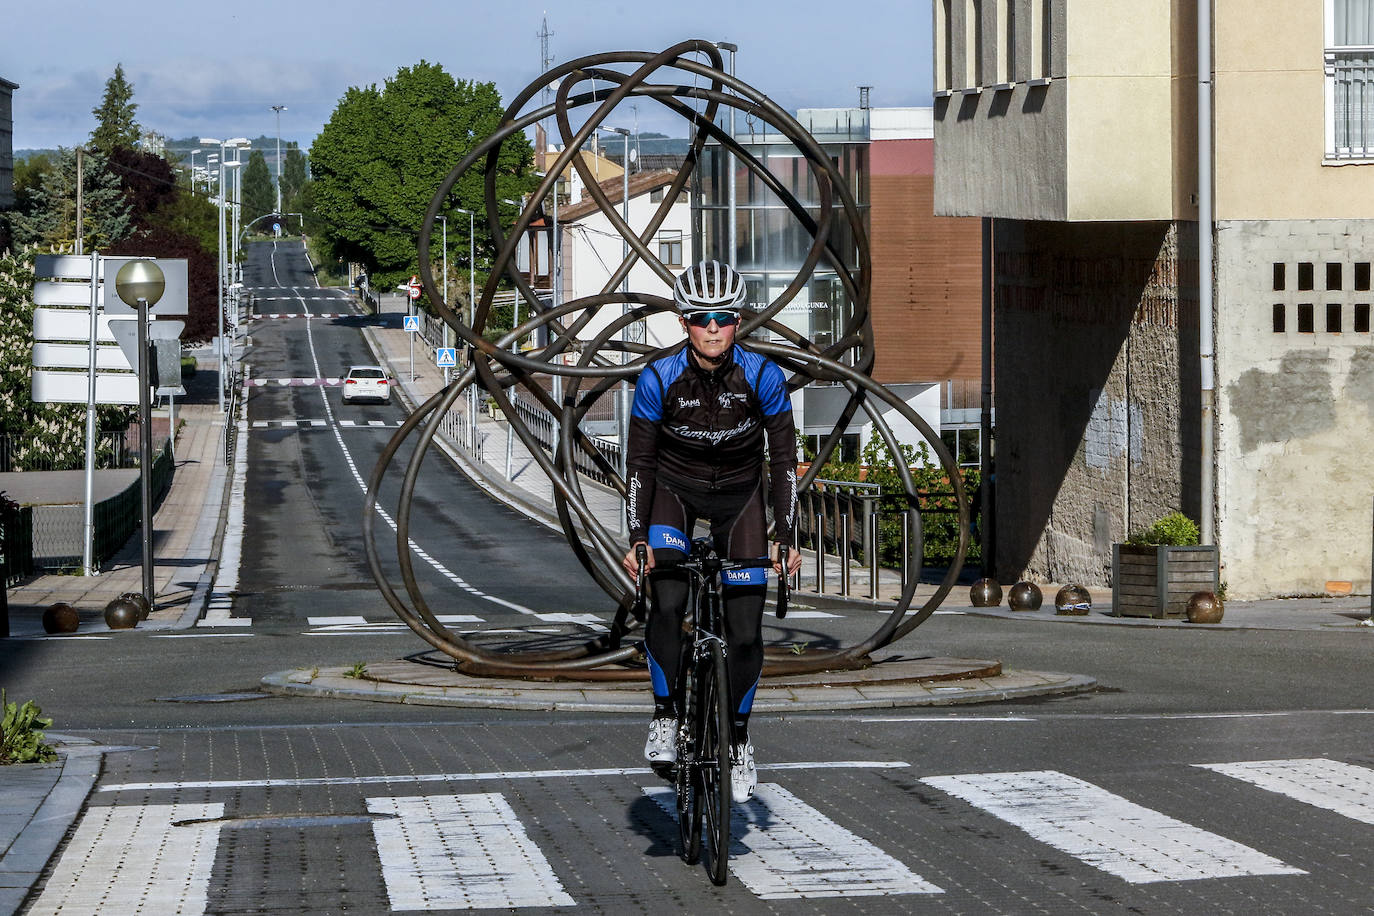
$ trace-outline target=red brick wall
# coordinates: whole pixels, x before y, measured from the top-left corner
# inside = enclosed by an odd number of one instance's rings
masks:
[[[872,143],[870,225],[873,269],[872,318],[876,341],[875,379],[883,383],[979,379],[981,375],[981,229],[979,219],[933,216],[933,140],[885,140]]]

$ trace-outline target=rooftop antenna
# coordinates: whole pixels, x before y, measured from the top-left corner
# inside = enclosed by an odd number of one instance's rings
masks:
[[[859,91],[859,108],[865,110],[870,108],[870,90],[874,87],[862,85],[858,87]]]

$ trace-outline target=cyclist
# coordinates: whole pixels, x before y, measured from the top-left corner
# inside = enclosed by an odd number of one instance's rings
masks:
[[[675,763],[678,715],[673,696],[681,659],[682,621],[688,597],[688,573],[674,568],[687,556],[695,520],[707,520],[719,556],[739,560],[774,557],[773,569],[781,573],[781,563],[769,549],[762,477],[767,443],[769,497],[777,542],[790,545],[796,507],[796,442],[791,407],[783,372],[777,365],[734,339],[746,290],[743,278],[727,264],[706,260],[685,270],[674,284],[674,297],[687,339],[678,349],[644,367],[637,381],[629,426],[627,518],[630,547],[623,564],[633,578],[637,572],[636,546],[646,544],[651,596],[645,643],[654,696],[654,714],[644,752],[650,763]],[[763,662],[761,623],[767,580],[766,568],[734,570],[723,574],[722,590],[731,705],[735,712],[732,731],[732,796],[738,804],[751,796],[757,781],[748,721]],[[788,574],[800,568],[801,556],[794,550],[789,556]]]

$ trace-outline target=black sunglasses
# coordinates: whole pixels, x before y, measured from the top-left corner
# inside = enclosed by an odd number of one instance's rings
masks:
[[[711,312],[698,312],[687,315],[685,319],[689,325],[699,328],[707,328],[713,320],[720,327],[726,327],[736,325],[740,319],[739,313],[727,311],[713,311]]]

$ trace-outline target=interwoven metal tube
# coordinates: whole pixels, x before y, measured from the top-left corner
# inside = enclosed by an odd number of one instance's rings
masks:
[[[792,392],[815,380],[840,384],[849,396],[841,415],[797,489],[804,497],[858,410],[864,410],[894,456],[902,452],[882,414],[893,410],[920,431],[948,477],[957,499],[960,537],[954,560],[935,593],[912,612],[917,576],[905,576],[903,592],[874,634],[851,646],[796,655],[768,652],[765,675],[864,666],[873,651],[909,633],[935,611],[956,582],[968,544],[968,503],[954,458],[921,416],[870,377],[875,354],[869,317],[870,253],[861,212],[838,170],[816,140],[793,118],[759,91],[726,73],[714,43],[691,39],[660,52],[614,52],[573,60],[545,73],[512,100],[498,129],[453,167],[432,198],[419,235],[420,273],[427,296],[441,318],[469,348],[469,368],[415,410],[388,443],[369,480],[362,527],[369,566],[389,607],[428,643],[453,658],[463,672],[501,676],[621,679],[644,675],[628,667],[640,650],[621,644],[633,591],[619,564],[625,546],[588,507],[574,459],[580,451],[625,495],[625,481],[580,430],[580,422],[600,399],[662,352],[645,344],[620,340],[621,329],[661,311],[675,312],[672,301],[657,295],[616,291],[632,267],[643,262],[669,285],[675,277],[648,246],[690,178],[708,138],[719,143],[783,204],[813,239],[797,276],[775,299],[746,314],[737,333],[742,337],[760,328],[770,333],[748,343],[784,368]],[[474,384],[489,394],[553,487],[555,508],[576,558],[620,611],[610,634],[575,648],[553,652],[491,652],[449,630],[439,621],[418,587],[409,546],[410,509],[421,465],[440,423],[435,422]],[[601,293],[540,310],[495,342],[483,336],[498,285],[504,276],[530,304],[541,301],[514,263],[517,247],[556,180],[569,165],[580,172],[590,195],[629,246],[629,254],[613,271]],[[625,223],[576,153],[619,103],[628,98],[648,99],[691,122],[694,136],[685,161],[652,218],[638,235]],[[430,249],[432,232],[452,188],[482,162],[487,220],[498,254],[467,325],[435,284]],[[549,117],[556,122],[563,149],[509,232],[498,222],[496,160],[502,141]],[[733,106],[796,146],[816,184],[820,204],[815,218],[748,150],[715,124],[721,106]],[[822,348],[776,319],[823,261],[834,271],[854,307],[835,342]],[[403,476],[395,519],[402,594],[382,571],[375,534],[376,496],[402,445],[418,435]],[[559,437],[549,455],[513,407],[508,392],[517,386],[523,396],[557,416]],[[920,524],[917,492],[908,469],[899,461],[896,468],[905,491],[907,524]],[[855,243],[857,270],[851,270],[832,239],[832,230],[842,219]],[[625,313],[592,335],[585,333],[599,307],[621,304]],[[535,354],[512,353],[510,343],[542,330],[549,344]],[[559,376],[565,389],[560,404],[538,379]],[[556,86],[555,102],[529,108],[536,95]],[[572,116],[587,115],[576,128]]]

